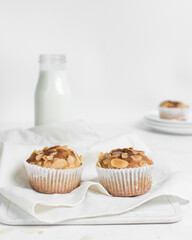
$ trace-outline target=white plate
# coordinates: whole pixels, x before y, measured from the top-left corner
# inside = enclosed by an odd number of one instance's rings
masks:
[[[147,125],[151,128],[158,131],[167,133],[178,134],[191,135],[192,133],[192,127],[183,127],[173,126],[169,126],[165,125],[152,122],[146,119],[145,120]]]
[[[58,224],[50,224],[39,222],[30,215],[7,200],[7,199],[0,195],[0,222],[5,224],[12,225],[81,225],[104,224],[123,224],[158,223],[171,223],[180,221],[182,219],[181,208],[179,204],[174,197],[170,197],[164,196],[156,198],[134,209],[123,214],[118,215],[101,217],[80,219],[78,220],[73,220],[62,222]]]
[[[150,112],[145,115],[145,119],[151,121],[155,123],[165,124],[173,126],[173,125],[176,126],[184,126],[182,127],[191,126],[192,128],[192,120],[190,117],[189,119],[185,121],[178,120],[172,119],[174,120],[162,119],[160,118],[159,115],[158,111],[152,111]]]
[[[147,119],[145,119],[148,124],[155,125],[161,127],[179,129],[187,129],[185,130],[190,129],[188,130],[192,129],[192,125],[183,125],[185,124],[178,125],[169,123],[165,123],[157,122]]]

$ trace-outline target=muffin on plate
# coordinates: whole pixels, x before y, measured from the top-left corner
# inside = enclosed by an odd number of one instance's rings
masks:
[[[152,183],[152,178],[153,162],[150,158],[146,156],[144,151],[136,150],[130,147],[131,148],[114,149],[107,153],[100,153],[98,161],[96,164],[96,168],[98,175],[99,181],[103,186],[111,195],[116,196],[122,197],[137,196],[146,193],[150,190]]]
[[[168,100],[167,101],[163,101],[159,106],[159,115],[161,119],[172,119],[183,120],[187,120],[188,114],[188,112],[189,106],[181,102],[176,101],[172,101]]]
[[[82,156],[80,156],[66,146],[57,145],[52,147],[46,147],[41,150],[34,150],[30,157],[25,161],[25,165],[28,175],[30,184],[33,189],[39,192],[44,193],[69,193],[80,185],[81,178],[82,172]]]

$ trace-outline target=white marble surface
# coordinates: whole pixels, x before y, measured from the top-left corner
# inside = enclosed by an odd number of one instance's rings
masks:
[[[163,239],[171,240],[169,239],[180,240],[191,239],[192,231],[192,203],[188,205],[182,206],[183,214],[183,218],[181,222],[170,224],[124,225],[109,225],[101,226],[103,225],[91,226],[54,226],[48,227],[44,226],[38,227],[29,227],[15,226],[13,227],[0,224],[0,239],[14,239],[18,240],[27,239],[69,239],[92,240],[100,239],[146,239],[150,240]],[[170,135],[154,132],[146,128],[143,122],[132,121],[127,124],[107,124],[103,125],[99,124],[91,124],[97,133],[104,137],[110,136],[124,132],[136,132],[150,148],[155,151],[163,151],[168,150],[178,154],[181,156],[180,161],[176,160],[175,164],[178,164],[181,169],[192,170],[192,153],[191,148],[192,140],[192,136],[184,136]],[[1,124],[0,130],[8,129],[16,127],[29,127],[31,123],[19,123],[10,125],[11,124]],[[192,192],[192,185],[191,182],[185,189]]]

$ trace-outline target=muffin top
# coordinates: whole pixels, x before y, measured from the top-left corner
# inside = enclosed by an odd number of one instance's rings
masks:
[[[95,164],[99,167],[106,168],[118,169],[127,168],[134,168],[141,167],[149,165],[153,165],[153,161],[149,158],[146,156],[144,151],[136,150],[134,150],[131,146],[130,148],[114,149],[109,152],[110,153],[105,153],[101,152],[99,155],[99,159],[97,163]]]
[[[161,107],[172,108],[187,108],[188,106],[181,102],[176,101],[172,101],[169,100],[161,102],[159,106]]]
[[[68,148],[66,145],[64,146],[57,145],[57,146],[43,148],[43,150],[34,150],[33,152],[27,161],[28,163],[48,168],[59,169],[70,169],[80,167],[82,164],[82,156],[77,155],[73,150]]]

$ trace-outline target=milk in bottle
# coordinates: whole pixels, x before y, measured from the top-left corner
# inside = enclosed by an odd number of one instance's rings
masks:
[[[40,67],[39,78],[36,89],[35,94],[35,125],[53,123],[66,121],[71,119],[70,91],[67,79],[66,70],[66,60],[65,55],[40,55]]]

